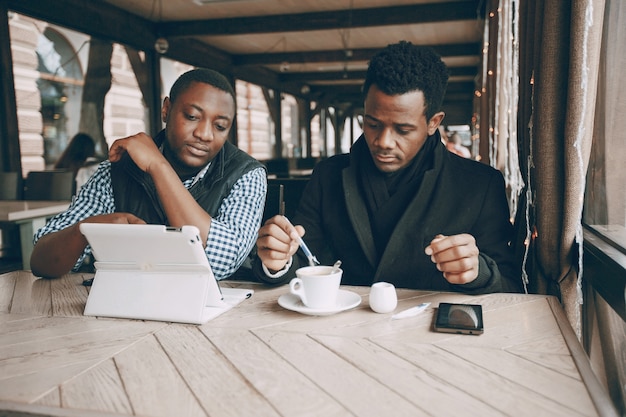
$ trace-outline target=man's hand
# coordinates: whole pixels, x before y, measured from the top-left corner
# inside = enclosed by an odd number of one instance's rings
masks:
[[[283,215],[278,215],[271,218],[259,229],[257,241],[257,253],[262,262],[269,271],[278,271],[284,268],[290,258],[299,249],[298,236],[304,236],[304,228],[301,226],[293,226]]]
[[[425,253],[430,256],[432,261],[436,264],[438,270],[442,272],[445,279],[452,284],[466,284],[475,280],[478,276],[479,262],[478,258],[479,252],[475,239],[471,234],[460,234],[459,235],[447,236],[440,235],[436,236],[426,248]]]
[[[144,224],[145,221],[129,213],[113,213],[93,216],[59,231],[47,234],[39,239],[33,249],[30,260],[31,268],[34,275],[42,277],[53,278],[58,277],[69,272],[81,255],[88,243],[85,237],[80,231],[79,227],[80,223],[106,223],[129,224]]]
[[[143,171],[149,173],[153,165],[159,163],[165,163],[169,165],[165,158],[159,150],[151,137],[144,133],[137,133],[139,134],[116,140],[111,146],[109,152],[109,161],[116,162],[120,160],[124,153],[128,153],[137,166]]]
[[[146,222],[142,219],[130,213],[118,212],[113,213],[98,215],[87,218],[79,223],[102,223],[125,224],[145,224]]]

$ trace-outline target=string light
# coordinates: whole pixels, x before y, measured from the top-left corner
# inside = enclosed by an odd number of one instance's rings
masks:
[[[156,40],[154,45],[156,52],[160,54],[164,54],[168,51],[169,47],[169,43],[167,39],[162,36],[158,36]],[[153,5],[153,12],[158,3],[158,16],[157,25],[161,24],[162,14],[162,0],[155,0],[155,2]]]
[[[156,39],[155,44],[155,50],[160,54],[164,54],[168,51],[169,47],[169,42],[164,37],[160,37]]]

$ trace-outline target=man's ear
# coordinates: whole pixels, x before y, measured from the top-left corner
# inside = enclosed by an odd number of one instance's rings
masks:
[[[445,112],[439,112],[432,116],[428,122],[428,134],[429,136],[434,134],[443,120],[445,116]]]
[[[169,99],[169,97],[165,97],[165,99],[164,99],[161,111],[162,122],[165,123],[166,123],[170,108],[171,103]]]

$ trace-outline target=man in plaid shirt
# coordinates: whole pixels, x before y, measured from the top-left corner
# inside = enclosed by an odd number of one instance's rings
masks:
[[[267,185],[265,169],[259,162],[227,141],[235,115],[235,91],[227,79],[217,72],[206,69],[195,69],[184,74],[174,83],[169,96],[163,102],[162,117],[167,127],[154,138],[142,133],[115,141],[109,151],[109,160],[101,163],[98,169],[74,198],[68,210],[52,218],[34,237],[35,245],[31,258],[32,273],[37,276],[53,278],[79,268],[91,250],[79,229],[79,223],[139,223],[162,224],[174,227],[193,225],[199,228],[209,262],[217,279],[227,278],[240,267],[252,248],[261,222]]]

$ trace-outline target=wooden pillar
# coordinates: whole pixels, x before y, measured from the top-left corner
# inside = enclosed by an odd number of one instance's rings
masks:
[[[146,54],[147,79],[150,93],[150,96],[145,98],[149,113],[150,127],[150,132],[153,137],[162,129],[163,125],[161,114],[161,108],[162,104],[161,100],[162,92],[160,56],[156,51],[149,51],[151,52]]]
[[[341,141],[343,132],[343,128],[345,120],[343,113],[339,108],[335,108],[334,127],[335,125],[335,145],[334,154],[336,155],[341,153]]]
[[[104,156],[108,155],[108,145],[105,138],[103,126],[104,120],[104,112],[105,98],[110,89],[112,84],[111,61],[113,49],[113,45],[111,41],[92,37],[90,41],[87,70],[84,79],[84,84],[80,110],[79,131],[90,134],[96,143],[96,154]]]
[[[275,147],[274,151],[275,157],[280,158],[284,157],[283,156],[282,127],[282,93],[278,90],[274,90],[273,108],[275,108],[275,112],[276,116],[274,121],[275,125]]]
[[[237,117],[235,117],[232,124],[229,135],[231,143],[238,147],[238,137],[239,131],[238,133]],[[232,87],[235,92],[235,109],[238,109],[237,100],[236,84],[236,80],[231,71],[227,72],[221,72],[229,81],[231,83]]]
[[[310,101],[307,99],[302,99],[296,98],[298,109],[298,122],[299,140],[300,146],[306,151],[302,153],[302,157],[312,157],[311,124],[312,113],[310,107]]]
[[[21,165],[19,135],[13,69],[13,63],[11,49],[9,29],[8,10],[4,2],[0,2],[0,171],[9,172],[18,172],[21,174],[22,169]]]
[[[275,143],[273,153],[273,158],[282,158],[282,125],[281,96],[281,92],[278,90],[270,90],[262,86],[262,89],[270,115],[274,124],[275,136]]]
[[[328,157],[327,136],[327,126],[326,128],[327,120],[327,111],[326,107],[321,107],[319,114],[320,114],[319,122],[320,124],[320,136],[322,143],[320,151],[320,157],[324,158]]]
[[[350,115],[350,143],[351,145],[354,144],[354,113],[353,111]]]
[[[148,110],[149,125],[147,130],[153,137],[162,129],[163,125],[161,114],[161,87],[160,64],[160,54],[153,50],[149,50],[145,51],[145,62],[141,61],[140,54],[134,48],[126,47],[125,49],[133,70],[139,87],[142,92],[143,100]]]

